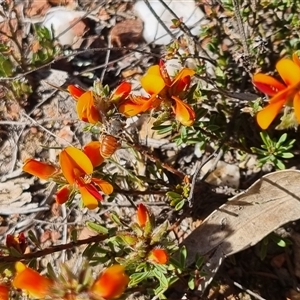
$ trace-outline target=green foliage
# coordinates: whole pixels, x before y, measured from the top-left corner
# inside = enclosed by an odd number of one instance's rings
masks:
[[[263,239],[261,243],[260,242],[259,256],[262,261],[266,258],[268,250],[270,243],[274,243],[279,247],[284,248],[288,247],[293,243],[287,238],[283,238],[278,235],[274,233],[271,233]]]
[[[2,54],[0,54],[0,76],[3,77],[9,77],[14,75],[15,69],[13,64],[11,60],[7,57]]]
[[[35,25],[35,32],[37,41],[36,42],[36,47],[38,48],[33,54],[32,52],[32,57],[30,63],[33,66],[39,66],[47,63],[53,59],[53,58],[57,57],[60,52],[60,47],[56,46],[54,40],[50,31],[45,27]]]
[[[261,149],[253,147],[251,149],[254,153],[258,155],[258,161],[260,166],[265,165],[263,164],[269,163],[273,164],[276,168],[281,170],[285,169],[285,165],[282,159],[288,159],[294,157],[293,153],[290,152],[296,140],[295,139],[289,140],[287,133],[282,134],[278,141],[270,138],[270,137],[266,131],[264,131],[259,133],[264,144],[261,145]]]

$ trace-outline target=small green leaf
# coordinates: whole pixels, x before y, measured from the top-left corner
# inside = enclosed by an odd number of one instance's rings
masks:
[[[280,247],[284,248],[292,244],[292,243],[289,239],[283,238],[274,233],[271,233],[269,236],[271,240],[275,243]]]
[[[2,63],[1,68],[2,70],[5,75],[6,76],[8,77],[13,75],[14,71],[13,73],[13,65],[11,61],[7,59]]]
[[[175,192],[169,191],[171,192],[167,192],[166,195],[171,199],[182,199],[182,195],[179,194]]]
[[[275,148],[279,148],[281,144],[282,144],[286,141],[287,135],[287,133],[284,133],[284,135],[283,133],[277,142],[275,146]]]
[[[153,272],[152,270],[154,276],[159,280],[160,286],[164,288],[164,289],[168,288],[168,281],[165,275],[157,269],[155,268],[154,267]]]
[[[272,146],[272,141],[267,133],[268,132],[262,131],[264,132],[260,132],[260,134],[261,138],[264,143],[268,148]]]
[[[119,226],[122,226],[122,223],[120,219],[116,213],[115,212],[111,212],[113,213],[110,213],[110,216],[111,220]]]
[[[135,273],[130,276],[129,288],[130,287],[132,287],[136,285],[144,280],[148,277],[149,273],[150,272],[142,272],[140,273]]]
[[[188,281],[188,285],[189,289],[194,290],[195,288],[195,280],[193,276],[190,276],[189,280]]]
[[[155,229],[152,234],[151,239],[151,243],[152,245],[156,243],[161,241],[163,238],[168,232],[167,229],[168,231],[169,223],[167,219],[166,221],[156,228]]]
[[[40,242],[39,242],[38,238],[37,238],[32,230],[29,230],[28,234],[28,238],[39,248],[41,248]]]
[[[78,232],[76,229],[73,229],[71,232],[71,241],[73,242],[77,242]]]
[[[22,257],[22,253],[21,253],[16,249],[12,247],[9,247],[9,252],[11,256],[16,257]]]
[[[105,235],[109,233],[108,229],[101,225],[93,222],[88,221],[87,223],[86,221],[86,226],[93,231],[97,232],[97,233]]]
[[[186,265],[187,254],[187,250],[185,246],[183,246],[180,250],[180,264],[182,269],[184,269]]]
[[[175,207],[176,212],[177,211],[183,208],[183,207],[185,203],[185,199],[182,199],[182,201],[178,202]]]
[[[126,232],[119,232],[118,231],[117,236],[121,238],[124,243],[128,246],[134,246],[138,241],[138,240],[137,236],[134,235],[130,233]]]
[[[259,254],[260,259],[263,261],[266,257],[268,247],[269,239],[270,238],[266,237],[262,240]]]
[[[173,266],[179,274],[181,274],[181,270],[179,269],[182,269],[180,261],[177,260],[172,257],[170,257],[169,260],[169,264]]]
[[[132,223],[131,226],[131,228],[138,237],[142,237],[144,234],[144,230],[136,223]]]
[[[57,272],[55,272],[51,263],[48,263],[47,266],[47,272],[50,278],[54,280],[57,279],[57,275],[56,277]]]
[[[205,260],[204,256],[202,256],[198,254],[196,255],[195,264],[198,270],[199,270],[201,269],[203,265]]]
[[[274,161],[275,166],[279,169],[282,170],[286,169],[285,168],[285,165],[284,164],[281,160],[277,159]]]
[[[291,158],[295,156],[291,153],[282,153],[280,156],[285,159]]]
[[[93,257],[98,247],[98,244],[95,244],[87,246],[85,250],[83,251],[82,255],[85,256],[90,259]]]

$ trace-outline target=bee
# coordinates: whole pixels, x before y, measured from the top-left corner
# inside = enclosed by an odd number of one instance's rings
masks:
[[[101,147],[100,148],[100,153],[103,158],[110,158],[121,145],[119,139],[114,136],[107,134],[100,136]]]
[[[95,94],[95,105],[101,117],[101,125],[100,130],[101,134],[99,140],[101,144],[100,149],[100,153],[102,157],[106,159],[111,157],[115,152],[115,151],[121,147],[121,137],[123,133],[125,124],[124,119],[121,114],[117,113],[117,108],[114,103],[111,102],[103,96]]]

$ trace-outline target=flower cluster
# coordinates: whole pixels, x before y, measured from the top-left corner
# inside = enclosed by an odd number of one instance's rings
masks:
[[[167,263],[169,258],[169,254],[165,247],[167,243],[165,237],[166,236],[168,223],[166,222],[159,227],[155,228],[154,219],[145,205],[141,203],[137,208],[136,218],[137,222],[134,223],[130,226],[133,232],[123,231],[117,233],[117,236],[122,240],[121,244],[125,246],[129,246],[131,249],[135,249],[124,259],[119,258],[122,262],[127,263],[134,261],[136,265],[138,262],[142,263],[146,261],[151,264],[159,264],[163,265]]]
[[[143,229],[144,233],[144,237],[148,238],[149,235],[152,234],[153,222],[154,222],[150,215],[149,211],[145,205],[141,203],[141,204],[138,205],[137,210],[137,222],[139,226]],[[168,254],[166,250],[162,248],[158,247],[152,248],[148,255],[148,260],[155,263],[160,264],[166,264],[168,261]]]
[[[40,299],[56,299],[56,297],[59,293],[59,299],[76,299],[69,296],[76,296],[79,292],[79,289],[73,285],[75,284],[73,279],[71,283],[74,287],[73,290],[67,287],[64,291],[64,286],[60,287],[58,291],[56,285],[61,286],[61,281],[54,280],[47,277],[28,267],[21,262],[17,262],[15,266],[16,270],[16,274],[12,282],[13,287],[27,293],[30,297]],[[124,292],[129,282],[129,278],[123,266],[116,264],[107,268],[100,274],[96,280],[91,280],[80,292],[83,292],[89,295],[89,299],[101,299],[106,300],[119,298]],[[4,284],[0,284],[0,300],[8,300],[9,288]]]
[[[72,96],[76,102],[76,109],[79,119],[94,125],[103,125],[109,118],[115,114],[122,114],[126,117],[129,117],[152,110],[161,110],[174,113],[175,118],[182,124],[186,126],[191,126],[195,120],[195,111],[183,100],[187,95],[188,91],[194,71],[185,67],[173,78],[170,77],[166,70],[162,60],[159,65],[152,66],[141,80],[141,84],[149,96],[138,96],[133,94],[129,83],[125,82],[121,83],[115,90],[110,93],[107,88],[96,82],[94,86],[94,91],[90,90],[86,91],[73,85],[68,86],[68,91]],[[62,150],[59,156],[59,166],[53,164],[32,159],[28,159],[23,166],[23,170],[44,180],[52,180],[58,183],[60,187],[56,194],[56,202],[62,204],[68,201],[78,192],[81,194],[83,204],[90,209],[98,207],[99,202],[103,198],[100,191],[107,195],[113,193],[113,186],[108,182],[100,178],[95,178],[93,175],[94,168],[100,165],[121,145],[118,140],[114,135],[106,134],[104,138],[88,144],[81,150],[74,147],[68,147]]]
[[[191,83],[191,77],[196,73],[192,70],[184,67],[172,80],[166,70],[162,60],[159,65],[150,66],[145,76],[141,80],[141,84],[144,89],[150,96],[147,97],[131,95],[119,105],[119,111],[126,116],[133,116],[151,109],[159,109],[163,110],[171,108],[175,116],[176,120],[185,126],[192,126],[195,120],[195,112],[190,106],[182,100],[186,95]]]
[[[23,232],[22,232],[16,236],[9,234],[6,237],[6,245],[9,251],[10,250],[12,252],[11,250],[15,251],[19,254],[23,254],[26,253],[27,247],[27,242],[25,236]]]
[[[95,167],[99,166],[104,160],[100,153],[101,142],[97,141],[93,141],[84,146],[83,151],[74,147],[67,147],[59,154],[59,167],[55,166],[52,164],[38,161],[34,159],[28,159],[23,166],[23,170],[28,173],[45,180],[52,180],[60,184],[61,188],[56,192],[56,202],[62,204],[68,201],[74,193],[78,191],[81,195],[83,204],[90,209],[95,209],[103,198],[100,191],[107,195],[111,194],[113,191],[113,186],[108,182],[102,179],[93,177],[92,175]]]
[[[265,74],[260,73],[253,75],[253,84],[262,92],[272,97],[271,98],[268,105],[258,112],[257,117],[257,122],[262,129],[267,129],[282,109],[284,105],[294,107],[294,113],[299,124],[300,122],[300,60],[297,54],[294,52],[292,59],[283,58],[276,63],[276,68],[284,83],[279,81],[273,77]]]
[[[117,107],[118,112],[122,114],[126,117],[130,117],[152,110],[166,111],[168,114],[173,113],[176,120],[185,126],[192,126],[195,120],[195,112],[189,104],[183,101],[189,90],[191,79],[195,72],[189,68],[184,68],[173,78],[171,78],[165,68],[163,61],[158,65],[150,66],[145,76],[141,77],[141,85],[148,94],[148,96],[135,95],[131,91],[131,85],[126,82],[121,83],[110,95],[104,95],[91,91],[84,91],[78,87],[70,85],[67,89],[77,103],[76,109],[80,120],[93,124],[102,123],[104,115],[113,107]]]

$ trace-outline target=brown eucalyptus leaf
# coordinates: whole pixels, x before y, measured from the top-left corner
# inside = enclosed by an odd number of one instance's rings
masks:
[[[253,246],[277,228],[289,222],[300,218],[300,171],[294,170],[284,170],[265,175],[251,186],[246,192],[242,192],[220,207],[205,219],[202,224],[191,233],[183,242],[188,251],[187,264],[193,264],[196,254],[207,257],[206,270],[210,274],[210,278],[205,279],[201,288],[205,288],[216,272],[223,259],[228,256]]]

